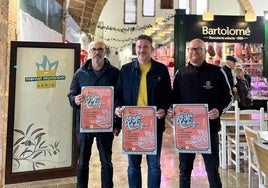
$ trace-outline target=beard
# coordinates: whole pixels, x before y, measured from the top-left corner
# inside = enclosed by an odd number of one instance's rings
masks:
[[[94,57],[92,58],[95,63],[99,63],[102,62],[103,58],[99,55],[94,55],[96,56],[92,56]]]
[[[190,59],[189,59],[192,64],[198,66],[202,65],[205,59],[203,57],[199,56],[192,56],[194,57],[190,57]]]
[[[138,59],[143,61],[146,60],[150,59],[150,56],[148,59],[148,55],[145,53],[142,53],[138,54]]]
[[[203,58],[200,56],[192,56],[191,58],[190,56],[190,61],[194,63],[197,63],[203,61]]]

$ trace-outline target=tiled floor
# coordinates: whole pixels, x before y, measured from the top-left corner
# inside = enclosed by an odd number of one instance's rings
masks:
[[[163,143],[161,165],[162,169],[162,173],[161,188],[173,188],[178,187],[178,155],[175,151],[174,147],[173,130],[171,124],[167,123],[166,126],[166,130],[164,134],[164,138]],[[114,188],[124,188],[128,187],[127,176],[127,155],[121,153],[121,133],[120,136],[115,138],[114,142],[113,151],[114,178]],[[248,183],[247,162],[242,166],[241,173],[237,174],[235,172],[234,167],[230,167],[226,170],[219,169],[221,175],[223,186],[225,188],[243,188],[248,187]],[[209,187],[205,170],[203,162],[201,155],[197,155],[195,162],[194,169],[192,175],[192,188],[205,188]],[[90,166],[90,171],[89,188],[100,188],[100,165],[98,153],[94,144],[94,150]],[[143,188],[147,188],[147,167],[145,158],[143,158],[142,169]],[[258,179],[256,173],[254,176],[254,187],[258,187]]]

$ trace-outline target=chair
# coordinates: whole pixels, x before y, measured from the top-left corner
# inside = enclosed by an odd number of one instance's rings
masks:
[[[222,131],[219,131],[219,153],[220,165],[222,168],[222,147],[226,147],[226,145],[223,145],[222,142],[223,137],[222,136]],[[234,113],[237,108],[238,110],[238,101],[234,101],[231,106],[229,110],[224,113]],[[233,128],[235,128],[230,126],[226,128],[226,134],[232,133],[234,132],[233,129]],[[224,139],[226,140],[226,136]]]
[[[236,99],[232,104],[228,111],[224,112],[227,113],[231,113],[235,111],[238,107],[238,102]],[[268,105],[268,104],[267,103],[267,105]]]
[[[253,187],[253,178],[254,172],[258,172],[258,170],[256,162],[256,158],[254,154],[254,150],[253,148],[252,141],[250,140],[254,139],[260,141],[261,141],[260,135],[259,132],[247,126],[244,126],[244,129],[247,143],[248,149],[248,178],[249,184],[248,182],[248,187],[251,188]]]
[[[253,147],[254,154],[256,157],[256,161],[258,169],[259,183],[259,188],[268,188],[268,186],[267,181],[265,177],[267,177],[268,173],[268,145],[264,144],[257,140],[251,139]]]
[[[264,130],[265,125],[264,118],[264,108],[260,108],[260,110],[241,110],[238,108],[235,112],[235,132],[236,133],[227,135],[228,159],[228,165],[234,164],[235,165],[236,173],[240,173],[240,162],[244,160],[244,161],[248,159],[248,152],[246,139],[245,134],[243,127],[244,126],[249,126],[253,128],[254,129],[260,130]]]

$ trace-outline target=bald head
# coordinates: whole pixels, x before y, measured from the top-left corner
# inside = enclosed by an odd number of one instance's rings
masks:
[[[190,40],[190,45],[195,46],[202,47],[204,50],[206,48],[205,43],[204,41],[198,38],[195,39],[194,38],[191,42]]]
[[[89,44],[90,50],[90,52],[92,60],[92,64],[93,68],[95,68],[97,70],[103,67],[104,63],[104,59],[106,51],[105,48],[105,44],[103,42],[99,41],[93,41]]]
[[[90,50],[94,47],[96,46],[100,46],[105,49],[105,44],[101,41],[94,41],[90,42],[89,46]]]

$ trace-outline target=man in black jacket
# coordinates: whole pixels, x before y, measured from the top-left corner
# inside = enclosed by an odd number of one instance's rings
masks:
[[[223,69],[225,72],[227,76],[229,84],[230,84],[231,89],[233,93],[237,92],[237,90],[235,86],[236,82],[236,76],[234,71],[236,63],[237,63],[237,59],[234,57],[229,55],[227,56],[226,57],[226,63],[223,67]]]
[[[232,105],[232,95],[225,73],[220,67],[207,63],[205,59],[206,57],[206,49],[204,41],[200,39],[194,39],[189,44],[188,53],[189,51],[189,62],[187,66],[177,71],[173,85],[173,104],[208,104],[208,115],[210,127],[211,149],[211,154],[202,154],[206,168],[209,182],[211,188],[221,188],[222,186],[218,171],[219,163],[219,141],[218,132],[220,129],[220,116]],[[195,153],[179,153],[180,184],[179,182],[180,188],[190,188],[191,174],[195,157]],[[174,112],[170,109],[168,113],[172,117]]]
[[[98,41],[94,41],[90,43],[90,47],[91,59],[87,60],[83,66],[74,74],[72,82],[70,87],[70,91],[68,95],[70,103],[70,105],[74,108],[76,117],[76,127],[78,146],[78,156],[77,179],[77,188],[88,188],[89,165],[89,161],[91,156],[92,145],[95,137],[96,138],[97,146],[99,153],[101,164],[101,182],[102,188],[113,188],[113,176],[112,153],[112,146],[114,135],[118,136],[120,129],[120,125],[114,124],[114,132],[92,133],[80,133],[80,105],[84,102],[85,98],[81,93],[81,88],[84,86],[115,86],[117,82],[119,71],[118,69],[111,65],[108,59],[104,58],[105,54],[105,43]]]

